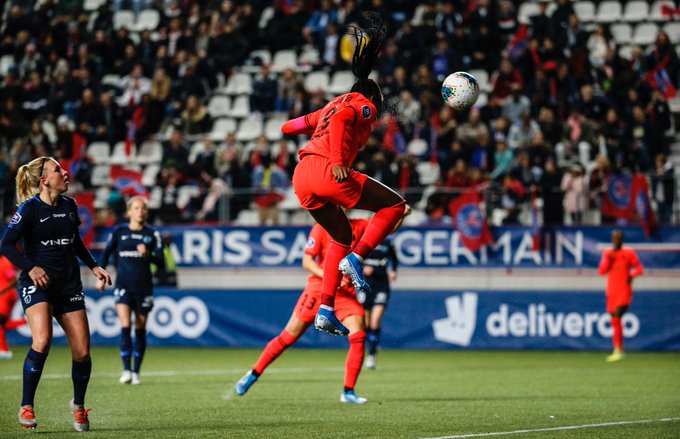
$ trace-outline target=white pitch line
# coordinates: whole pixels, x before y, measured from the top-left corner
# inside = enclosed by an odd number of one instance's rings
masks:
[[[248,370],[246,367],[239,369],[209,370],[183,370],[161,371],[151,371],[142,373],[144,377],[163,377],[186,376],[211,376],[222,375],[241,374]],[[342,372],[346,369],[339,367],[331,368],[276,368],[267,370],[267,374],[284,374],[307,373],[316,371],[323,372]],[[49,379],[61,379],[70,378],[72,374],[43,374],[40,380]],[[15,381],[22,380],[23,375],[0,375],[0,381]],[[117,377],[121,374],[118,372],[114,373],[95,373],[91,375],[94,377]]]
[[[531,429],[520,430],[500,432],[496,432],[472,434],[445,436],[433,438],[423,438],[426,439],[454,439],[471,438],[488,437],[510,435],[529,433],[554,431],[571,430],[594,428],[625,425],[642,424],[660,422],[673,422],[680,421],[680,418],[664,418],[660,419],[653,419],[633,421],[624,421],[594,424],[567,426],[547,428]]]

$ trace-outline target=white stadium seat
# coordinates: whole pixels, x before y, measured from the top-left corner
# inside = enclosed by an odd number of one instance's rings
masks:
[[[538,3],[534,2],[523,2],[520,6],[518,12],[518,22],[522,24],[530,24],[530,17],[538,14],[539,8]]]
[[[142,165],[159,164],[162,160],[162,146],[160,142],[153,140],[148,140],[143,142],[137,153],[136,161]]]
[[[108,164],[110,161],[110,145],[106,142],[92,142],[87,148],[86,153],[92,160],[96,164]]]
[[[178,188],[177,197],[177,206],[181,209],[185,208],[189,203],[193,197],[196,197],[200,195],[200,187],[193,185],[185,185]]]
[[[142,11],[137,18],[136,22],[134,27],[136,31],[155,30],[158,26],[160,22],[160,15],[158,11],[154,9],[147,9]]]
[[[142,179],[142,184],[148,187],[152,187],[156,185],[156,180],[161,168],[160,164],[150,164],[145,167],[143,172]]]
[[[265,123],[264,129],[264,133],[268,140],[273,142],[281,139],[283,135],[281,131],[281,126],[287,121],[287,117],[284,115],[278,116],[273,116],[267,119]]]
[[[633,43],[640,45],[647,45],[652,44],[655,40],[659,30],[658,26],[654,23],[640,23],[635,29],[633,37]]]
[[[231,75],[227,80],[227,85],[220,91],[229,95],[239,95],[250,94],[252,91],[252,78],[250,74],[241,72],[239,72]]]
[[[130,154],[126,154],[125,142],[121,141],[116,143],[113,149],[110,160],[110,164],[115,164],[126,165],[132,162],[136,162],[136,145],[132,143]]]
[[[94,166],[91,177],[91,182],[93,186],[111,186],[112,182],[110,175],[110,165],[105,164]]]
[[[93,203],[94,209],[102,209],[107,208],[109,204],[108,202],[111,190],[108,186],[100,186],[95,192],[95,198]]]
[[[472,69],[469,73],[477,79],[479,85],[480,91],[484,91],[487,92],[491,91],[491,86],[488,73],[486,70],[480,69]]]
[[[350,71],[336,71],[333,75],[331,79],[330,83],[328,87],[328,93],[333,95],[337,95],[341,94],[346,93],[350,90],[355,80],[354,74]]]
[[[222,118],[215,120],[209,136],[212,140],[219,141],[224,140],[227,134],[231,133],[235,133],[237,128],[237,123],[235,119],[229,118]]]
[[[646,21],[649,17],[649,7],[647,1],[636,0],[632,0],[625,4],[623,15],[623,20],[627,22],[635,22]]]
[[[330,82],[329,74],[325,71],[314,71],[316,72],[311,72],[306,75],[304,81],[304,86],[307,91],[311,93],[315,92],[320,90],[325,93],[328,89]]]
[[[662,15],[662,9],[665,5],[670,8],[677,8],[673,1],[669,0],[658,0],[653,2],[650,10],[649,19],[655,21],[668,21],[671,19],[667,14],[666,16]]]
[[[119,30],[119,29],[124,27],[129,30],[132,30],[134,26],[134,15],[132,11],[128,10],[121,10],[115,12],[113,16],[113,25],[115,30]]]
[[[274,55],[272,63],[272,71],[281,72],[289,68],[296,70],[298,70],[297,54],[294,50],[290,50],[286,49],[277,51]]]
[[[0,59],[0,76],[2,76],[6,75],[11,67],[15,65],[15,61],[13,55],[9,54],[7,55],[3,55]]]
[[[243,142],[251,141],[262,135],[263,131],[263,123],[261,117],[254,115],[243,119],[239,124],[239,126],[236,132],[236,140]]]
[[[234,99],[232,108],[230,111],[230,116],[237,118],[243,118],[248,116],[251,114],[250,107],[249,96],[245,95],[240,95]]]
[[[677,45],[680,41],[680,21],[673,21],[675,22],[670,22],[663,25],[663,30],[668,34],[669,38],[672,43]]]
[[[231,107],[231,99],[229,96],[219,95],[215,94],[217,95],[213,95],[209,102],[208,107],[208,111],[211,117],[216,118],[223,116],[227,116],[229,114]]]
[[[418,174],[422,185],[430,185],[434,183],[439,179],[440,175],[440,170],[439,165],[430,161],[421,161],[416,166],[416,170]]]
[[[412,139],[407,146],[407,150],[409,154],[418,157],[424,155],[428,150],[428,144],[426,140],[422,139]]]
[[[632,29],[631,25],[624,23],[613,24],[610,28],[610,31],[615,42],[620,45],[624,44],[628,44],[632,43]]]
[[[592,1],[586,1],[579,1],[573,4],[575,13],[581,22],[586,23],[593,22],[595,19],[595,14],[596,10],[595,5]]]
[[[613,0],[607,0],[600,3],[596,17],[596,21],[602,23],[611,23],[615,22],[620,21],[622,14],[622,7],[621,2]]]

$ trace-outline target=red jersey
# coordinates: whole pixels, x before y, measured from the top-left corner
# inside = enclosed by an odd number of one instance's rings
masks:
[[[13,264],[4,256],[0,256],[0,292],[1,292],[11,285],[16,279],[16,270]]]
[[[607,280],[606,292],[607,296],[619,295],[630,296],[632,292],[630,280],[635,277],[640,276],[643,272],[643,267],[635,251],[629,247],[623,246],[620,250],[616,251],[612,248],[606,249],[603,253],[599,268],[599,275],[608,275]]]
[[[329,247],[332,240],[331,236],[319,224],[315,224],[310,232],[307,243],[304,250],[305,254],[309,255],[315,258],[317,263],[322,267],[324,266],[325,255]],[[362,236],[368,224],[368,220],[364,219],[350,219],[353,237],[353,243]],[[318,284],[320,288],[322,279],[314,274],[310,274],[307,281],[307,285]]]
[[[304,116],[305,127],[297,130],[293,121],[288,121],[282,127],[283,134],[312,134],[311,140],[298,152],[300,159],[307,155],[318,155],[329,159],[332,166],[339,165],[350,167],[360,150],[368,140],[371,130],[371,126],[377,115],[376,109],[372,102],[360,93],[353,92],[336,97],[322,108]]]

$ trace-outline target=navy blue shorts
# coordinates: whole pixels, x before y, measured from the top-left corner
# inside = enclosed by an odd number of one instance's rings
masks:
[[[24,280],[20,280],[17,290],[24,311],[35,304],[45,302],[51,304],[53,308],[53,315],[56,316],[71,312],[85,309],[85,302],[82,283],[79,277],[65,281],[52,283],[46,290],[42,290],[36,287],[30,279]]]
[[[135,291],[130,291],[123,288],[115,288],[114,291],[115,300],[116,304],[123,304],[127,305],[137,314],[147,315],[152,310],[153,306],[153,296],[151,292],[144,293]]]
[[[371,293],[365,294],[361,292],[357,293],[357,298],[365,310],[371,310],[376,305],[380,305],[387,307],[391,291],[389,281],[385,280],[386,281],[368,282],[372,289]]]

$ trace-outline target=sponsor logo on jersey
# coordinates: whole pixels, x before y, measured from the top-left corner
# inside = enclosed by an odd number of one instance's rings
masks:
[[[21,221],[22,217],[17,211],[13,216],[10,221],[10,225],[14,225],[17,224]]]
[[[50,219],[52,217],[47,216],[49,217],[44,218],[40,218],[40,223],[42,223]]]
[[[371,110],[369,106],[368,105],[364,105],[361,109],[363,118],[367,119],[371,117]]]
[[[141,253],[135,250],[130,250],[126,251],[121,251],[117,254],[121,257],[142,258],[143,256]]]
[[[48,240],[40,241],[43,246],[62,246],[71,245],[73,241],[73,239],[65,238],[61,238],[63,239],[56,239],[52,240],[52,239]]]
[[[308,248],[314,248],[315,244],[315,239],[310,237],[307,242],[305,247]]]

